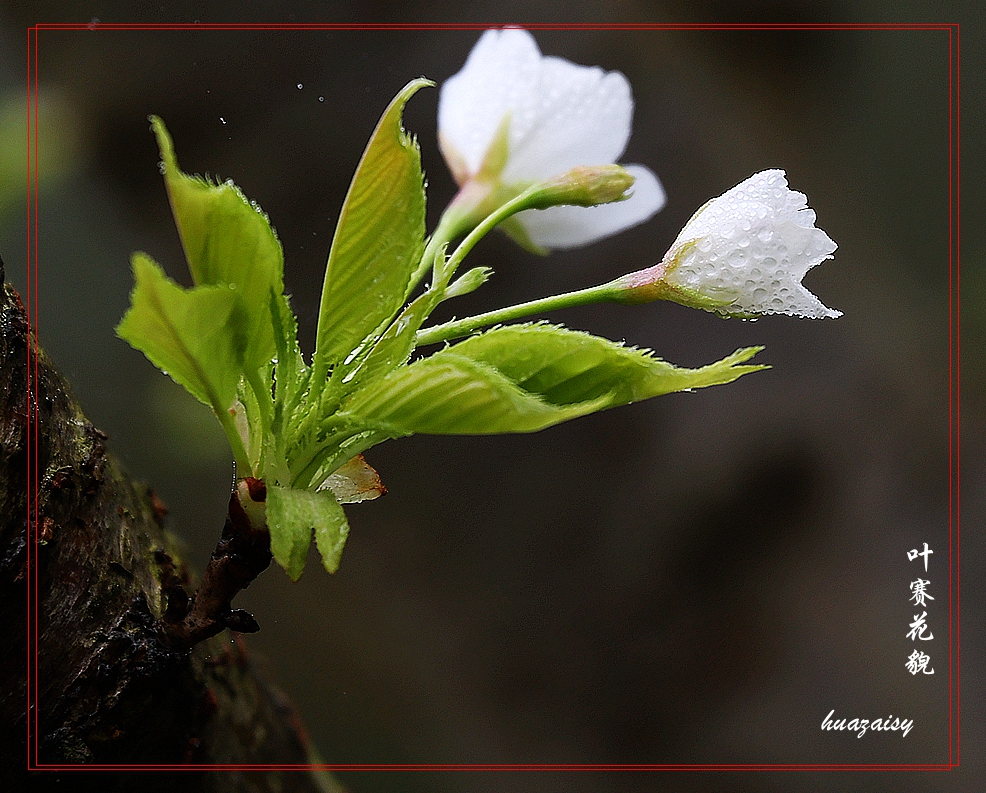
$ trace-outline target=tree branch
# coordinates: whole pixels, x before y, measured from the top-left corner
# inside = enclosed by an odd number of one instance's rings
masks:
[[[0,295],[0,618],[7,631],[7,652],[0,654],[0,790],[128,790],[124,775],[41,771],[27,779],[25,757],[42,764],[305,764],[313,754],[296,712],[283,695],[264,678],[239,639],[204,638],[226,627],[241,629],[254,626],[227,606],[238,584],[270,563],[269,540],[258,533],[242,535],[233,519],[212,560],[223,575],[207,574],[191,605],[183,592],[190,578],[162,524],[163,506],[146,487],[136,486],[105,451],[106,436],[88,422],[66,385],[35,342],[17,293],[7,284]],[[274,772],[228,775],[206,773],[181,775],[182,791],[327,791],[338,784],[323,774]],[[29,646],[25,612],[28,603],[29,557],[37,584],[37,630]],[[176,780],[167,773],[142,776],[141,791],[172,790]],[[162,625],[188,622],[188,631],[170,637]],[[26,666],[38,672],[28,692]]]

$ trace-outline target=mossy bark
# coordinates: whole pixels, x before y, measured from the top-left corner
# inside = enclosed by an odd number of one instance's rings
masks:
[[[262,677],[237,635],[225,632],[180,653],[162,641],[159,621],[167,604],[162,589],[187,576],[162,525],[163,508],[148,488],[134,484],[106,452],[106,436],[86,419],[66,384],[36,344],[17,293],[6,283],[0,296],[0,619],[6,630],[6,652],[0,654],[0,790],[131,790],[137,782],[130,771],[99,772],[93,767],[105,764],[183,765],[185,772],[143,772],[139,781],[140,790],[227,791],[321,791],[339,789],[329,776],[302,771],[234,772],[192,770],[204,764],[305,764],[313,754],[292,704]],[[77,766],[79,770],[26,772],[28,756],[34,763]]]

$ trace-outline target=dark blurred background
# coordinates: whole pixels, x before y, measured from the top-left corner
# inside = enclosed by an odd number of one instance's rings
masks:
[[[826,305],[846,312],[837,322],[771,317],[748,323],[663,304],[585,308],[552,315],[555,321],[653,350],[678,365],[701,366],[748,344],[766,344],[759,359],[774,367],[730,385],[651,400],[526,436],[479,438],[417,437],[380,446],[366,455],[391,491],[385,499],[348,509],[352,530],[339,572],[330,578],[313,558],[298,585],[273,568],[238,600],[264,627],[247,641],[298,705],[325,761],[348,763],[944,763],[948,756],[948,191],[947,32],[895,31],[538,31],[542,52],[626,73],[636,97],[635,129],[623,161],[645,163],[660,175],[670,201],[651,222],[606,241],[539,260],[492,234],[469,259],[497,271],[489,285],[453,306],[460,315],[600,282],[656,262],[696,207],[762,168],[785,167],[792,187],[805,193],[840,250],[805,280]],[[94,30],[41,33],[40,338],[125,466],[158,492],[194,566],[203,567],[220,531],[231,468],[224,439],[210,414],[113,334],[132,288],[129,254],[144,249],[179,280],[188,281],[146,118],[152,112],[166,119],[184,170],[233,178],[269,215],[285,248],[287,285],[310,352],[324,264],[343,196],[366,140],[389,99],[413,76],[443,81],[460,68],[479,32],[115,32]],[[981,791],[983,748],[982,520],[986,507],[983,272],[981,149],[981,30],[963,27],[963,500],[963,768],[938,774],[342,774],[354,791]],[[0,193],[0,252],[17,287],[24,282],[23,105],[25,28],[37,22],[503,22],[606,21],[771,22],[974,21],[971,7],[871,2],[499,2],[476,8],[455,3],[129,3],[44,0],[0,8],[0,76],[5,183]],[[929,617],[933,676],[907,674],[910,583],[920,571],[904,554],[925,541],[932,547]],[[433,222],[454,191],[435,141],[436,90],[413,98],[404,121],[421,143]],[[832,708],[838,717],[915,719],[910,733],[823,733],[818,726]]]

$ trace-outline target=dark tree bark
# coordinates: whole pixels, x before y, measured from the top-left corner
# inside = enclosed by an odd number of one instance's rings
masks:
[[[6,633],[6,651],[0,655],[0,790],[136,790],[132,772],[26,771],[27,751],[40,764],[98,764],[301,764],[313,760],[300,720],[290,703],[261,675],[237,635],[226,631],[189,649],[169,645],[160,628],[169,600],[189,579],[162,524],[164,509],[151,491],[132,482],[106,452],[106,437],[86,419],[66,384],[36,344],[17,293],[5,283],[0,301],[0,617]],[[325,791],[339,788],[331,776],[301,772],[230,772],[142,773],[140,790],[227,791]],[[30,558],[37,586],[37,646],[29,645],[26,619]],[[37,669],[38,732],[35,737],[27,687],[28,664]],[[28,410],[35,410],[36,453],[28,449]],[[28,393],[28,361],[35,375]]]

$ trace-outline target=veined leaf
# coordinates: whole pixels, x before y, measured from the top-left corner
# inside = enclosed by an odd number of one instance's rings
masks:
[[[223,285],[233,288],[240,295],[247,317],[245,362],[250,367],[262,367],[275,356],[275,345],[270,310],[270,294],[283,295],[283,251],[266,215],[246,198],[236,185],[229,181],[218,185],[183,173],[178,166],[172,141],[162,121],[152,115],[151,122],[158,141],[167,191],[193,280],[196,285]]]
[[[396,315],[424,249],[425,223],[425,195],[418,145],[400,126],[403,106],[418,89],[434,83],[419,78],[411,82],[400,92],[384,113],[362,157],[344,202],[328,259],[320,305],[314,364],[315,377],[323,377],[329,368],[344,360],[370,334]]]
[[[607,407],[622,405],[669,393],[728,383],[747,373],[769,368],[759,364],[739,366],[764,348],[760,347],[743,348],[717,362],[697,369],[681,368],[655,357],[649,350],[630,348],[597,336],[544,323],[503,326],[473,337],[436,353],[433,358],[461,356],[493,367],[526,391],[536,394],[553,404],[565,405],[607,396]]]
[[[308,370],[301,353],[297,338],[297,320],[285,295],[275,295],[272,290],[270,294],[270,313],[273,325],[277,359],[276,372],[276,397],[275,408],[279,413],[287,406],[289,410],[294,403],[300,389],[304,387]]]
[[[314,530],[316,545],[322,557],[324,567],[331,573],[338,569],[340,557],[348,532],[348,524],[342,507],[330,492],[315,492],[268,485],[266,508],[267,522],[271,537],[271,550],[274,557],[293,580],[297,581],[302,573]]]
[[[652,356],[648,351],[628,348],[599,337],[546,324],[505,326],[471,338],[394,372],[355,394],[343,410],[374,427],[395,433],[480,434],[535,431],[574,417],[671,392],[731,382],[746,373],[766,368],[759,365],[741,365],[762,348],[744,348],[716,363],[697,369],[681,369]]]
[[[343,393],[356,390],[360,383],[367,383],[389,372],[399,365],[406,363],[414,349],[416,335],[421,326],[440,301],[441,292],[429,290],[419,296],[409,304],[376,342],[369,353],[355,368],[339,378]],[[339,392],[334,392],[337,398]]]
[[[187,290],[170,280],[156,263],[144,254],[138,253],[131,258],[136,284],[131,295],[131,306],[116,329],[118,335],[146,355],[148,359],[217,413],[228,409],[234,401],[240,376],[245,345],[246,317],[237,294],[227,286],[203,286]]]
[[[492,367],[462,357],[437,359],[433,356],[397,370],[356,393],[342,411],[378,430],[396,436],[417,433],[440,434],[493,434],[513,432],[532,432],[562,421],[599,410],[606,406],[603,399],[562,406],[552,404],[520,388]]]

